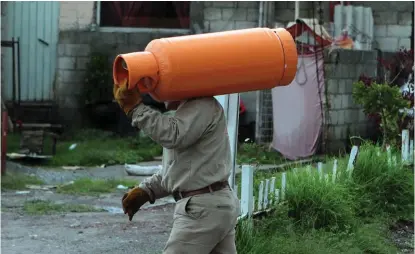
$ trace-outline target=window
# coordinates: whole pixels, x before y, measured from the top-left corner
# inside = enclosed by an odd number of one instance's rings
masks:
[[[134,1],[100,1],[100,27],[125,27],[148,28],[158,28],[181,29],[189,29],[190,25],[189,15],[190,11],[190,1],[186,2],[182,1],[144,1],[140,2]]]

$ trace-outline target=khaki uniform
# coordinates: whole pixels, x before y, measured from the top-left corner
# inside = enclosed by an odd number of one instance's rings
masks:
[[[229,178],[231,172],[230,147],[224,111],[219,102],[214,97],[208,97],[184,101],[178,108],[174,116],[163,115],[159,112],[141,104],[133,111],[132,124],[142,130],[156,142],[164,147],[163,167],[158,173],[143,181],[140,185],[150,196],[150,203],[154,203],[155,200],[178,192],[192,191],[206,187],[216,182],[225,181]],[[174,221],[171,234],[163,253],[191,254],[218,253],[236,253],[235,244],[235,228],[239,211],[239,201],[229,187],[212,193],[197,195],[181,199],[177,202],[174,213]]]

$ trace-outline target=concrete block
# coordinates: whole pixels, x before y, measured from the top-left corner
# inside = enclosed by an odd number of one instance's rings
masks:
[[[328,115],[329,117],[328,122],[329,120],[329,123],[333,125],[337,125],[338,123],[338,111],[334,110],[330,110]]]
[[[335,70],[335,65],[332,63],[328,63],[330,64],[324,64],[324,68],[325,78],[335,78],[334,72]]]
[[[80,76],[78,72],[74,70],[64,70],[62,73],[61,81],[64,83],[68,84],[69,83],[73,83],[81,80],[82,78],[78,77]]]
[[[359,76],[356,73],[356,64],[348,64],[350,65],[346,65],[347,71],[347,76],[345,73],[344,77],[347,78],[356,78]]]
[[[396,51],[398,48],[398,38],[394,37],[386,37],[384,38],[377,38],[376,41],[378,42],[378,46],[381,50],[386,51]]]
[[[394,2],[390,2],[391,6],[392,9],[393,7],[393,10],[400,11],[405,11],[412,10],[414,9],[413,2],[414,1],[398,1]]]
[[[247,9],[245,8],[233,9],[235,8],[222,8],[222,20],[227,21],[231,21],[229,20],[236,21],[246,21],[247,19]]]
[[[338,121],[338,124],[341,125],[345,123],[345,110],[338,110],[337,113],[338,114],[337,116],[338,118],[337,117]]]
[[[374,21],[374,25],[393,25],[398,23],[398,12],[384,11],[380,11],[378,12],[374,12],[373,15]]]
[[[87,44],[66,44],[65,47],[65,55],[68,56],[88,56],[90,53],[90,46]]]
[[[259,13],[258,8],[249,8],[247,11],[247,21],[251,21],[258,22],[259,17]]]
[[[241,21],[235,21],[235,29],[241,29],[254,28],[258,26],[258,23],[257,22]]]
[[[278,10],[283,10],[288,9],[288,3],[290,2],[286,1],[276,1],[275,4],[275,9]]]
[[[207,20],[221,20],[222,18],[222,10],[219,8],[211,8],[209,7],[204,9],[204,19]]]
[[[85,70],[87,66],[88,62],[89,64],[90,58],[88,57],[77,57],[76,60],[76,69],[79,70]]]
[[[356,80],[357,82],[357,78],[355,79],[346,79],[344,80],[345,86],[344,84],[345,88],[344,93],[347,94],[352,94],[353,88],[353,84]]]
[[[336,82],[338,82],[338,93],[341,94],[345,94],[345,89],[346,91],[345,85],[345,81],[344,79],[340,79]]]
[[[399,41],[398,47],[401,48],[410,49],[411,47],[411,42],[410,38],[400,38]]]
[[[343,94],[342,96],[341,94],[342,105],[342,109],[349,109],[350,107],[350,103],[349,105],[351,95]]]
[[[338,80],[334,79],[328,79],[326,80],[327,84],[327,93],[330,94],[335,94],[339,93],[339,87]]]
[[[410,25],[409,26],[395,25],[388,25],[387,28],[387,36],[390,37],[394,37],[409,38],[411,35],[412,29]]]
[[[58,60],[58,68],[62,70],[71,70],[75,69],[76,58],[74,57],[59,57]]]
[[[345,139],[347,137],[346,130],[346,126],[342,125],[338,126],[335,126],[334,129],[334,136],[336,140]]]
[[[359,116],[358,111],[359,110],[353,109],[347,109],[349,110],[345,111],[345,123],[350,124],[354,124],[358,123]]]
[[[260,10],[258,10],[259,8],[259,2],[257,1],[238,1],[237,4],[237,8],[256,8],[257,12]]]
[[[288,22],[293,20],[295,15],[295,13],[293,9],[292,10],[286,9],[277,9],[275,12],[275,21],[280,22]],[[278,3],[282,3],[280,2],[275,2]]]
[[[413,21],[413,14],[410,12],[400,12],[398,16],[398,25],[404,25],[411,26]]]
[[[236,7],[236,1],[216,1],[212,2],[213,6],[216,7],[222,8],[223,7]]]
[[[210,30],[210,21],[204,21],[204,27],[203,31],[204,33],[208,33]]]
[[[226,31],[235,29],[235,23],[234,21],[230,21],[214,20],[215,21],[210,21],[210,32],[213,32]]]
[[[387,35],[387,25],[375,25],[374,28],[374,36],[377,37],[386,37]]]
[[[65,44],[58,44],[58,56],[64,56],[65,54]]]
[[[205,1],[204,4],[205,7],[209,7],[213,6],[213,2],[211,1]]]
[[[128,37],[128,44],[135,45],[139,44],[140,45],[144,44],[145,45],[147,44],[153,39],[151,33],[145,32],[133,32],[135,33],[130,33]]]
[[[363,109],[359,109],[358,112],[358,121],[359,123],[366,122],[367,122],[368,119],[366,113],[364,113]]]
[[[346,147],[346,144],[341,140],[332,140],[328,142],[327,143],[327,148],[328,152],[335,153],[344,152]]]
[[[342,100],[341,95],[329,95],[329,98],[330,108],[335,110],[343,108],[342,107]]]

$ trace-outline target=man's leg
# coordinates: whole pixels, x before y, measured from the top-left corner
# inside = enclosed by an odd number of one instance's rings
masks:
[[[234,241],[234,232],[232,237],[228,237],[229,233],[234,229],[239,211],[239,201],[229,189],[206,194],[198,195],[180,200],[176,205],[174,215],[174,222],[170,237],[164,249],[164,254],[208,254],[212,252],[217,245],[225,239],[230,239],[225,242]],[[233,252],[222,252],[233,254],[237,251]]]
[[[211,253],[212,254],[235,254],[237,253],[236,249],[235,240],[235,229],[234,229],[227,235],[226,235],[224,239],[215,246]]]

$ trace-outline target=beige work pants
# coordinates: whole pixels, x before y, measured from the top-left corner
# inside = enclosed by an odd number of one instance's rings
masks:
[[[236,254],[235,237],[235,228],[239,214],[239,201],[232,191],[228,188],[222,190],[210,193],[185,198],[178,201],[175,208],[173,227],[168,241],[163,252],[165,254]]]

